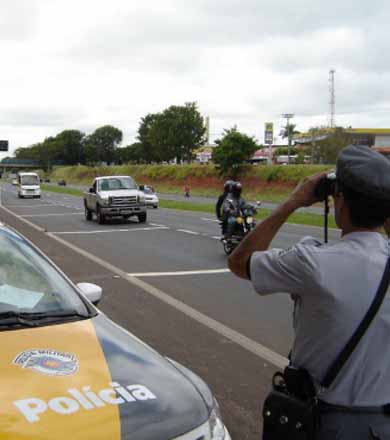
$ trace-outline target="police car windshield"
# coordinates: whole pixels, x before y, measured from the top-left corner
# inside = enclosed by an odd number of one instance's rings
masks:
[[[117,178],[103,179],[99,182],[99,190],[102,191],[113,191],[117,190],[136,189],[137,187],[133,179],[129,177],[115,177]]]
[[[35,315],[35,318],[54,315],[60,320],[71,311],[77,315],[84,316],[90,316],[90,311],[69,283],[42,257],[26,242],[18,236],[7,230],[1,230],[0,235],[0,325],[4,319],[8,319],[14,314]]]
[[[21,185],[30,186],[35,185],[39,185],[39,180],[38,176],[30,175],[20,176]]]

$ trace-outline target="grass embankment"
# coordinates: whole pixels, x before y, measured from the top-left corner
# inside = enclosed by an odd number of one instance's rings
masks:
[[[63,179],[69,183],[89,185],[94,177],[108,175],[131,175],[139,184],[149,184],[155,187],[157,191],[161,193],[182,194],[184,185],[189,184],[192,195],[217,197],[221,192],[225,178],[221,178],[213,165],[206,165],[192,164],[190,165],[129,165],[105,167],[92,167],[80,166],[55,168],[50,177],[55,181]],[[292,165],[288,166],[274,165],[262,165],[260,166],[248,166],[240,179],[243,184],[245,198],[249,200],[260,200],[266,202],[279,202],[285,199],[299,180],[320,171],[329,170],[329,166]]]
[[[170,209],[200,212],[212,214],[215,214],[215,205],[211,204],[206,204],[165,200],[160,200],[160,207]],[[323,217],[315,214],[301,213],[294,213],[289,218],[288,223],[312,226],[323,226]],[[41,186],[42,190],[58,193],[68,194],[76,196],[83,196],[83,191],[76,189],[67,187],[42,184]],[[256,217],[259,220],[266,218],[272,211],[261,207]],[[333,216],[329,216],[329,227],[336,227]]]

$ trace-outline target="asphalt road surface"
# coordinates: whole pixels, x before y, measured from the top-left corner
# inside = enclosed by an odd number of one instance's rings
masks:
[[[160,200],[164,200],[177,201],[184,203],[208,204],[212,204],[216,203],[216,198],[203,196],[196,196],[192,195],[189,197],[185,197],[184,194],[180,194],[162,193],[158,192],[158,196]],[[298,209],[298,212],[315,214],[322,215],[324,211],[323,207],[319,206],[312,206],[310,207],[303,207]],[[270,209],[274,209],[277,205],[277,203],[267,202],[261,201],[261,194],[258,200],[248,200],[248,202],[255,204],[259,201],[262,208]],[[88,190],[90,186],[78,184],[68,184],[67,187],[78,189],[84,191]],[[57,186],[57,183],[50,183],[51,186]],[[243,193],[244,200],[245,198],[245,190]],[[155,189],[158,191],[158,188]],[[222,187],[221,190],[222,193]]]
[[[179,361],[200,375],[210,386],[220,402],[224,418],[233,439],[259,439],[261,424],[261,404],[268,390],[273,372],[284,364],[292,341],[292,303],[288,295],[282,294],[265,297],[256,294],[249,283],[239,279],[228,271],[224,252],[219,239],[219,225],[210,214],[161,209],[149,210],[147,223],[139,224],[136,218],[126,221],[113,220],[104,225],[86,221],[81,197],[44,192],[41,199],[17,199],[15,187],[4,183],[2,187],[2,206],[0,210],[0,220],[18,230],[39,247],[75,282],[87,281],[101,285],[104,291],[100,309],[118,323],[162,353]],[[285,225],[274,241],[273,246],[286,248],[304,236],[311,235],[322,239],[323,232],[320,228]],[[330,240],[338,238],[338,232],[330,231]]]

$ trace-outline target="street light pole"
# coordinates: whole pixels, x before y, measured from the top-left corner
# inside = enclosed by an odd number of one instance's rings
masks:
[[[282,117],[287,120],[286,126],[288,141],[288,164],[290,164],[290,157],[291,145],[291,141],[290,124],[289,123],[290,119],[294,117],[294,114],[290,113],[285,113],[287,114],[282,114]]]

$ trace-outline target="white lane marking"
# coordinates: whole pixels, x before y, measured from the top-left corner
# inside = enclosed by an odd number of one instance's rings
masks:
[[[201,218],[201,220],[213,222],[217,222],[218,224],[219,220],[211,218]]]
[[[212,269],[210,270],[202,270],[186,271],[164,272],[159,272],[131,273],[127,274],[130,276],[137,277],[148,277],[171,276],[179,276],[194,275],[213,274],[228,273],[231,271],[228,269]]]
[[[84,213],[77,212],[75,213],[60,213],[40,214],[21,215],[19,216],[21,217],[25,217],[29,218],[34,217],[43,217],[56,216],[60,216],[79,215],[84,215]]]
[[[18,204],[14,204],[12,205],[7,205],[7,207],[25,208],[29,208],[44,207],[54,207],[59,205],[49,204],[44,204],[28,205]]]
[[[219,236],[213,236],[211,237],[212,239],[221,240],[221,237]]]
[[[103,230],[81,231],[61,231],[57,232],[53,231],[52,233],[58,235],[69,235],[74,234],[78,235],[87,234],[99,234],[103,233],[120,232],[129,232],[148,231],[161,230],[165,230],[170,229],[167,227],[153,227],[149,228],[145,228],[123,229],[107,229]]]
[[[86,251],[58,236],[50,232],[45,235],[62,244],[72,250],[116,274],[120,276],[131,284],[140,288],[145,292],[176,309],[201,324],[235,343],[258,357],[267,361],[279,368],[283,368],[289,364],[288,359],[257,342],[213,319],[182,302],[176,299],[159,289],[138,278],[130,276],[125,272],[108,262]],[[45,232],[45,230],[25,218],[20,218],[20,216],[3,206],[0,208],[40,232]]]
[[[193,235],[201,235],[197,232],[191,231],[189,230],[181,229],[177,229],[178,232],[181,232]]]
[[[166,225],[159,224],[155,223],[149,223],[150,226],[162,227],[166,227]]]

